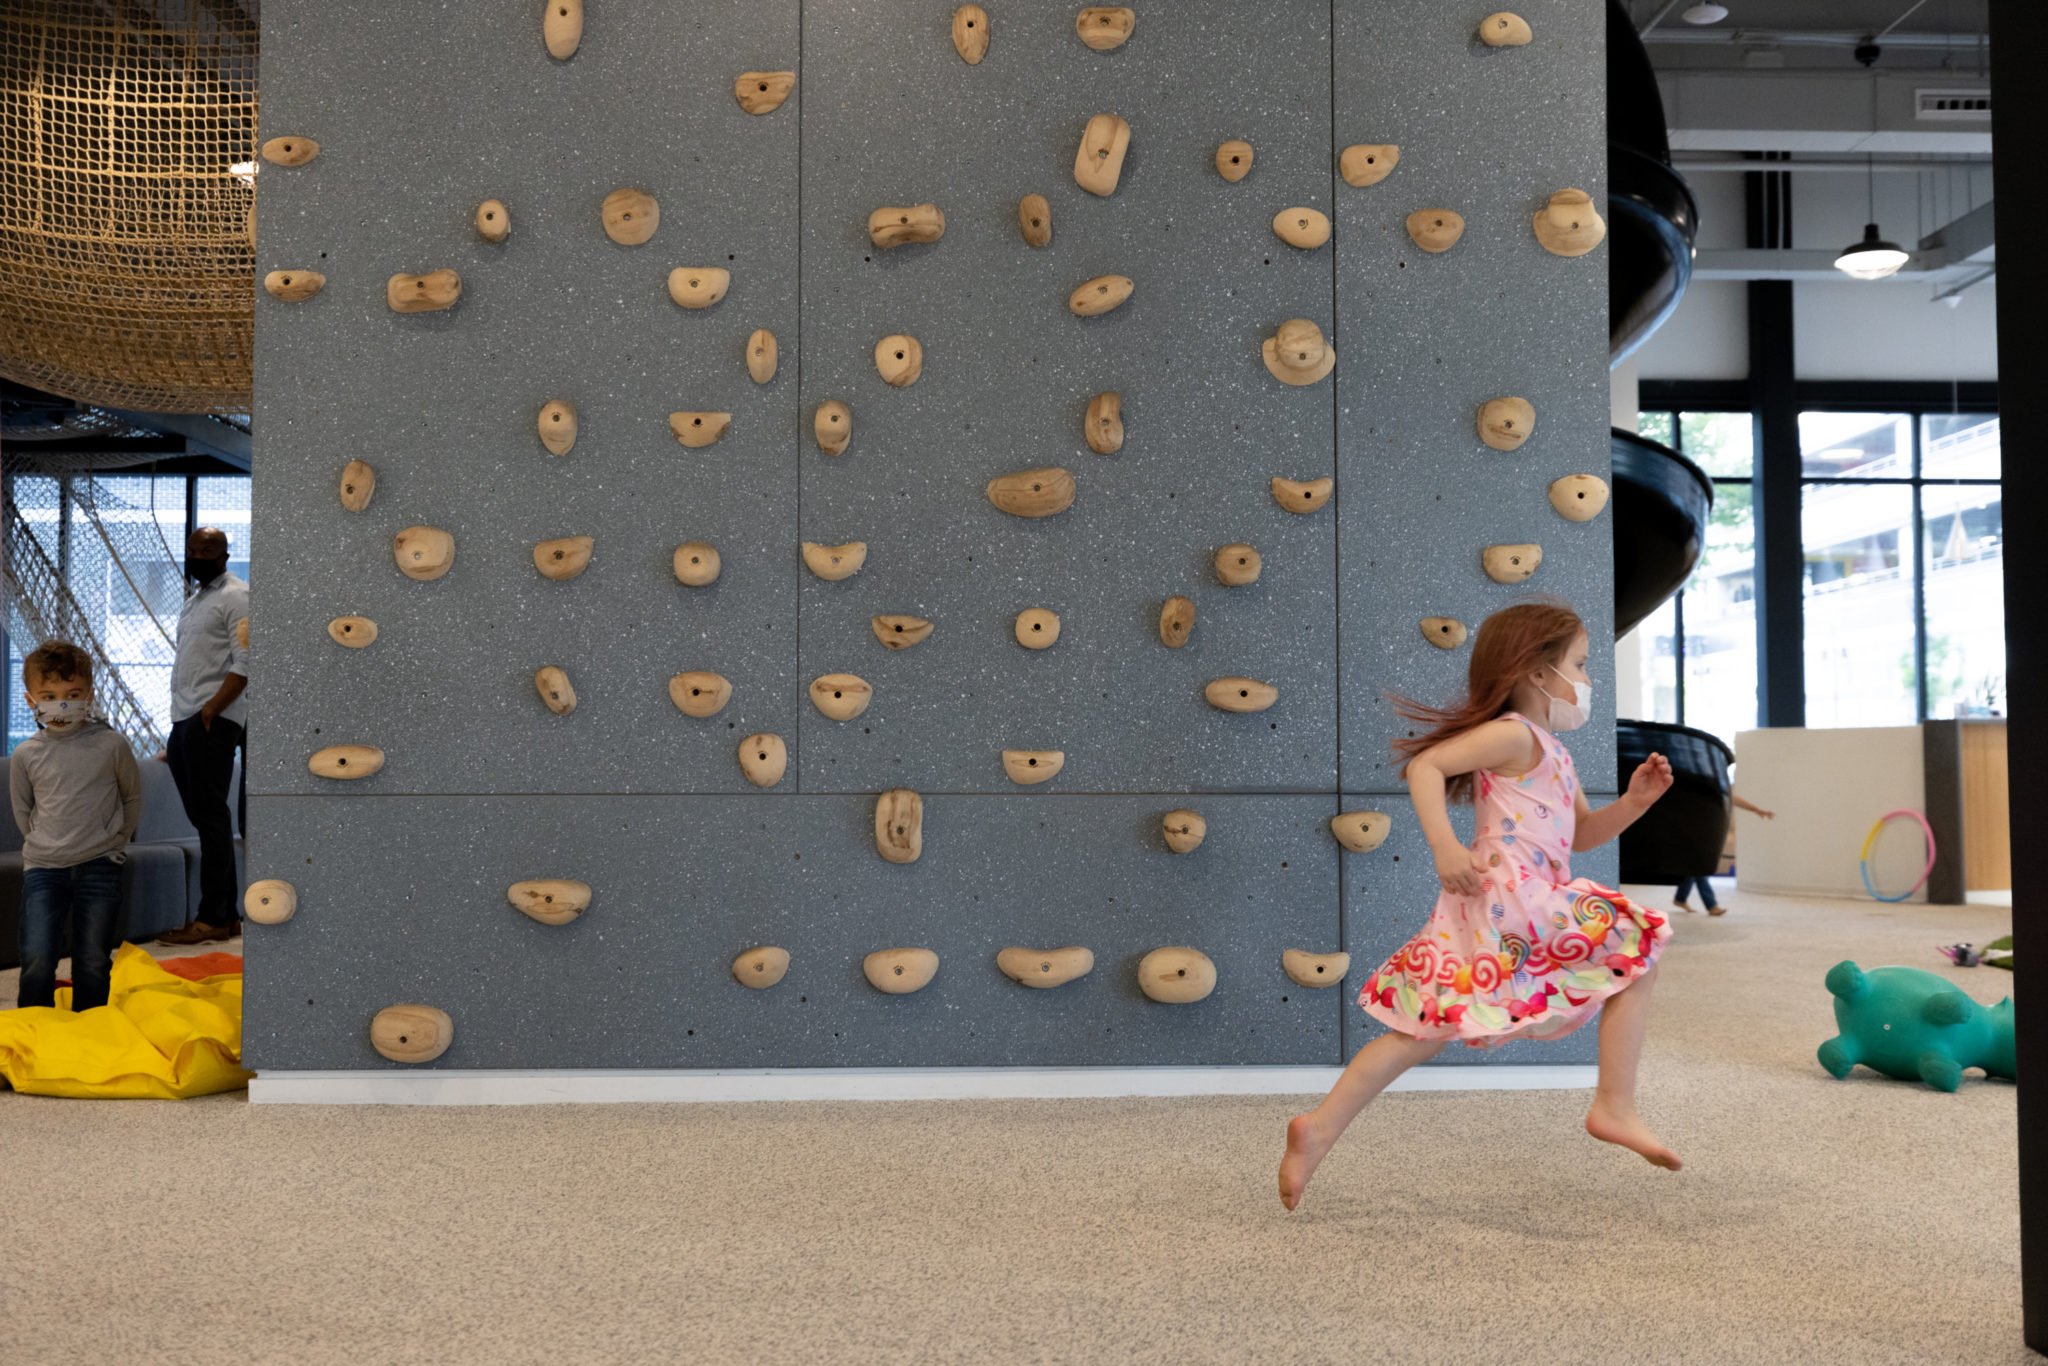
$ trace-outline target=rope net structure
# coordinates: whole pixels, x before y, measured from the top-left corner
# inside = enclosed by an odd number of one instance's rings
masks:
[[[147,412],[215,413],[247,410],[252,386],[258,27],[252,0],[0,0],[0,376],[81,401]]]

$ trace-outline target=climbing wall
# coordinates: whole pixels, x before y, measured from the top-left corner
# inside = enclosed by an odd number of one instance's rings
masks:
[[[267,564],[253,634],[250,876],[290,883],[296,912],[251,930],[245,1056],[258,1069],[1337,1063],[1376,1029],[1353,1004],[1360,979],[1418,923],[1434,896],[1429,857],[1390,761],[1387,690],[1440,699],[1458,690],[1468,651],[1429,644],[1424,617],[1467,623],[1539,590],[1569,599],[1594,625],[1595,720],[1574,750],[1592,791],[1612,788],[1607,522],[1565,520],[1545,495],[1560,475],[1605,475],[1605,248],[1571,259],[1539,245],[1530,220],[1559,188],[1605,197],[1600,8],[1587,0],[1530,4],[1526,47],[1476,41],[1485,12],[1374,2],[1138,6],[1128,41],[1098,52],[1077,34],[1078,6],[991,4],[978,63],[956,48],[955,3],[626,3],[419,7],[273,0],[264,9],[264,139],[313,140],[260,170],[256,512]],[[1168,1005],[1141,990],[1139,962],[1169,945],[1199,949],[1217,974],[1205,1000]],[[1260,349],[1288,319],[1306,319],[1339,357],[1327,378],[1282,384]],[[997,967],[1002,948],[1089,947],[1094,970],[1054,990],[1026,990]],[[385,1060],[406,1052],[371,1021],[402,1002],[445,1012],[454,1042],[422,1065]],[[1077,184],[1075,155],[1097,114],[1127,120],[1130,146],[1110,195]],[[877,794],[921,794],[922,855],[900,864],[877,849]],[[937,976],[910,995],[871,986],[865,956],[901,946],[935,951]],[[560,924],[520,912],[507,889],[540,878],[588,886],[588,908]],[[1536,433],[1513,452],[1482,445],[1474,414],[1501,395],[1531,404]],[[945,217],[937,241],[879,245],[869,215],[934,203]],[[1000,509],[990,481],[1059,485],[1072,477],[1072,506],[1039,518]],[[1299,986],[1281,968],[1284,950],[1353,955],[1338,989]],[[1357,143],[1399,145],[1398,166],[1378,184],[1347,184],[1339,152]],[[1422,251],[1404,223],[1422,209],[1455,209],[1467,226],[1449,251]],[[1488,545],[1542,545],[1535,578],[1502,585],[1481,568]],[[735,982],[734,960],[758,945],[787,950],[787,975],[762,991]],[[1384,844],[1348,853],[1330,823],[1347,810],[1386,812]],[[1099,454],[1085,427],[1098,394],[1120,396],[1122,447]],[[1132,281],[1127,303],[1079,317],[1069,297],[1098,276]],[[1486,1056],[1506,1063],[1584,1060],[1591,1034]],[[1291,246],[1274,218],[1299,208],[1334,225],[1327,244]],[[1229,544],[1257,548],[1257,581],[1225,586],[1215,558]],[[1172,852],[1161,819],[1185,809],[1207,822],[1199,848]],[[716,547],[715,582],[678,581],[683,545]],[[546,542],[585,537],[589,567],[562,578]],[[434,578],[406,553],[445,531],[454,559]],[[1193,604],[1185,643],[1165,644],[1161,609],[1175,596]],[[1230,138],[1251,144],[1251,172],[1227,181],[1216,152]],[[549,403],[574,412],[574,446],[551,452]],[[461,279],[452,308],[398,311],[413,300],[446,282]],[[1050,242],[1026,242],[1028,194],[1044,195]],[[900,387],[884,375],[903,337],[922,372]]]

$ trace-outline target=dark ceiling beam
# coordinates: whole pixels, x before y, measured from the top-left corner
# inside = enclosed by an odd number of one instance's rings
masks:
[[[250,433],[200,415],[188,414],[144,413],[114,408],[103,409],[139,427],[182,437],[192,450],[211,455],[243,471],[251,470],[252,446]]]

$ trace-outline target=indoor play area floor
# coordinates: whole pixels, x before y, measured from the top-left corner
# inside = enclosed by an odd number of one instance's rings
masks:
[[[1832,1081],[1813,1056],[1834,1030],[1823,975],[1838,960],[1925,967],[1988,1003],[2010,993],[2009,973],[1950,967],[1935,946],[2006,934],[2011,912],[1999,904],[1936,908],[1736,895],[1729,916],[1678,915],[1643,1065],[1642,1110],[1687,1164],[1670,1175],[1581,1132],[1586,1092],[1392,1093],[1367,1112],[1323,1165],[1299,1214],[1284,1214],[1274,1192],[1284,1121],[1308,1102],[1291,1097],[423,1109],[248,1106],[239,1094],[182,1102],[88,1102],[1,1095],[0,1361],[297,1362],[785,1361],[1436,1362],[1870,1362],[2021,1363],[2020,1337],[2014,1087],[1972,1075],[1953,1096],[1864,1072]]]

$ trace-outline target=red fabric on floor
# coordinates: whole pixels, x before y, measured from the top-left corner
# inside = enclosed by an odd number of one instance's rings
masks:
[[[229,974],[240,974],[243,970],[243,960],[240,955],[220,952],[209,952],[189,956],[158,959],[157,964],[162,970],[189,981],[200,981],[210,977]]]

